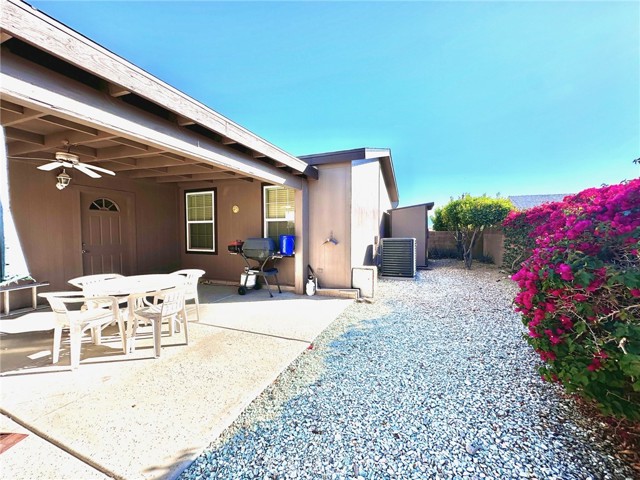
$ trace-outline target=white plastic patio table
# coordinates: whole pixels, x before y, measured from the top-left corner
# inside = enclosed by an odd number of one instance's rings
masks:
[[[100,283],[96,288],[101,295],[116,296],[125,296],[148,293],[183,286],[186,280],[184,276],[172,274],[148,274],[146,275],[139,275],[110,279]],[[133,348],[132,330],[133,326],[130,320],[134,317],[131,311],[132,305],[123,312],[127,325],[127,337],[131,339],[131,346],[127,349]]]
[[[101,295],[116,296],[139,294],[172,288],[184,285],[185,281],[185,277],[179,275],[169,274],[149,274],[147,275],[138,275],[105,280],[95,287]]]

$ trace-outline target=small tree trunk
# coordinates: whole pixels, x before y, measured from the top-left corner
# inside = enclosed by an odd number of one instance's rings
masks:
[[[473,257],[473,248],[475,244],[477,237],[478,229],[474,229],[470,240],[468,244],[469,245],[465,245],[464,252],[464,259],[465,265],[467,269],[471,269]]]
[[[458,257],[461,261],[465,259],[465,254],[463,236],[462,232],[460,230],[456,230],[456,248]]]

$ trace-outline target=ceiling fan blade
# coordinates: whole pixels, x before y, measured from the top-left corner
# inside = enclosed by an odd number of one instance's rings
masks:
[[[93,178],[101,178],[101,175],[100,175],[85,167],[84,165],[77,164],[73,166],[75,167],[74,168]]]
[[[49,154],[45,154],[40,156],[37,154],[35,154],[31,156],[20,156],[22,155],[13,156],[9,155],[8,157],[9,159],[22,160],[26,160],[45,161],[50,162],[58,160],[53,157],[53,156]]]
[[[78,162],[76,166],[80,166],[110,175],[114,175],[115,177],[115,173],[113,171],[100,167],[89,164]]]
[[[45,171],[50,171],[63,166],[67,168],[68,168],[72,165],[66,165],[61,162],[55,161],[53,161],[53,162],[39,166],[36,168]]]

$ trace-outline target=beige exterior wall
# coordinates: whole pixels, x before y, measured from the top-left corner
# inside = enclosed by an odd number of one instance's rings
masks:
[[[383,219],[385,212],[392,207],[382,176],[380,165],[377,159],[319,165],[319,180],[309,182],[310,201],[309,262],[319,278],[319,285],[324,288],[351,288],[351,267],[375,264],[376,240],[383,236]],[[325,241],[332,235],[338,241],[337,245]]]
[[[501,267],[503,265],[504,253],[504,234],[501,229],[487,229],[483,235],[483,254],[492,258],[494,262],[494,264]]]
[[[320,178],[316,181],[309,181],[309,262],[319,278],[319,285],[324,288],[343,288],[350,286],[351,244],[351,163],[346,162],[322,165],[318,166]],[[337,246],[331,243],[324,243],[331,234],[338,242]]]
[[[478,258],[482,255],[492,257],[494,264],[501,267],[503,265],[504,251],[504,235],[501,229],[491,228],[484,231],[483,235],[476,243],[473,250],[474,258]],[[440,250],[455,250],[455,240],[452,232],[441,232],[431,231],[429,239],[429,251]]]
[[[445,231],[429,231],[429,242],[428,246],[429,252],[433,252],[437,250],[448,250],[455,251],[456,247],[455,238],[453,232]],[[475,244],[473,250],[473,255],[475,259],[483,255],[484,239],[482,236]]]
[[[379,236],[379,240],[391,235],[390,226],[390,215],[388,212],[393,208],[393,204],[386,189],[381,168],[380,170],[379,180],[380,192],[380,202],[379,207],[380,215]],[[377,250],[379,244],[374,247],[374,255],[378,253]],[[388,223],[385,231],[385,217]],[[374,263],[378,260],[374,257]]]
[[[205,270],[204,278],[239,283],[245,264],[241,256],[229,254],[227,248],[228,244],[235,240],[246,240],[247,238],[263,236],[262,198],[262,183],[257,181],[251,182],[239,180],[226,180],[213,183],[212,187],[216,189],[216,202],[217,254],[186,253],[186,233],[184,203],[184,192],[190,189],[181,189],[179,202],[180,206],[179,215],[179,244],[182,268],[196,268]],[[294,285],[294,258],[283,258],[276,263],[279,273],[278,278],[281,285]],[[232,205],[237,205],[239,209],[238,213],[232,213]]]
[[[70,290],[66,280],[83,275],[80,209],[80,196],[82,192],[108,198],[114,194],[130,198],[133,206],[135,253],[133,264],[126,266],[129,274],[138,274],[174,271],[180,267],[178,244],[178,191],[176,187],[145,182],[137,182],[121,177],[92,179],[79,172],[71,171],[72,181],[66,189],[60,191],[55,188],[57,171],[43,172],[36,169],[37,163],[10,161],[8,168],[12,213],[30,273],[38,281],[49,281],[51,285],[44,290]],[[11,293],[11,310],[30,305],[30,291]]]
[[[80,196],[84,191],[99,197],[112,198],[116,195],[129,197],[134,210],[134,262],[125,274],[166,273],[182,268],[201,268],[206,271],[205,278],[238,282],[245,264],[242,258],[227,253],[227,244],[234,240],[262,236],[261,182],[223,181],[217,183],[217,239],[218,255],[186,254],[185,249],[184,192],[173,186],[126,179],[122,176],[109,177],[93,180],[78,172],[70,172],[73,178],[70,186],[60,192],[55,187],[56,172],[40,172],[35,163],[9,161],[9,178],[12,210],[18,233],[31,275],[38,281],[48,281],[52,284],[40,291],[69,290],[68,279],[83,275],[80,209]],[[294,285],[294,257],[278,260],[279,280],[282,285]],[[11,292],[11,310],[31,305],[30,290]],[[231,208],[234,204],[240,207],[239,214],[233,214]]]
[[[351,267],[373,264],[373,254],[376,237],[379,237],[382,219],[381,202],[381,189],[384,189],[384,185],[381,181],[380,165],[377,160],[369,160],[365,161],[355,161],[352,165],[352,193],[351,216],[352,229],[351,240]]]
[[[393,210],[391,214],[391,235],[396,238],[416,238],[416,266],[427,266],[427,240],[429,234],[427,224],[427,215],[428,213],[426,205],[419,205],[412,207],[407,207]]]

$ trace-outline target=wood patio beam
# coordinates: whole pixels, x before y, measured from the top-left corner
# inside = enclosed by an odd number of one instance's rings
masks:
[[[83,133],[93,136],[97,136],[99,133],[97,129],[76,122],[61,118],[51,115],[45,115],[41,117],[40,116],[40,120],[56,125],[64,127]]]
[[[5,135],[7,139],[16,140],[40,146],[44,146],[45,140],[45,136],[40,134],[35,133],[13,127],[5,127]]]
[[[141,158],[137,159],[137,168],[142,169],[179,166],[184,165],[189,165],[195,163],[195,161],[188,159],[178,159],[166,157],[154,157],[152,158]]]
[[[196,174],[180,176],[173,176],[159,177],[155,180],[159,183],[191,182],[197,181],[210,180],[217,180],[233,178],[239,178],[234,175],[230,175],[227,173],[221,172],[223,173],[201,174]]]
[[[89,135],[85,133],[69,130],[48,134],[44,136],[44,144],[39,146],[34,144],[28,144],[24,143],[19,145],[12,146],[12,155],[21,155],[56,148],[61,150],[66,149],[69,145],[73,149],[75,144],[80,144],[89,145],[93,142],[98,142],[112,139],[114,135],[99,131],[98,135]]]
[[[176,122],[179,126],[183,127],[185,126],[194,125],[196,122],[192,120],[182,116],[178,115],[176,115]]]
[[[111,140],[122,145],[128,146],[142,151],[146,151],[148,150],[148,146],[142,143],[136,141],[121,137],[112,137]]]
[[[8,112],[11,112],[22,115],[24,112],[25,108],[22,106],[5,100],[1,100],[0,103],[0,108]]]
[[[0,118],[0,122],[4,127],[16,125],[38,118],[44,115],[42,112],[34,109],[22,107],[22,112],[17,112],[9,110],[4,110]]]
[[[99,165],[115,172],[122,172],[136,170],[136,159],[130,158],[123,158],[116,161],[110,161],[100,162]]]
[[[122,87],[118,85],[112,84],[114,83],[109,83],[107,86],[108,92],[110,96],[115,97],[119,97],[130,94],[131,92],[125,88]]]

